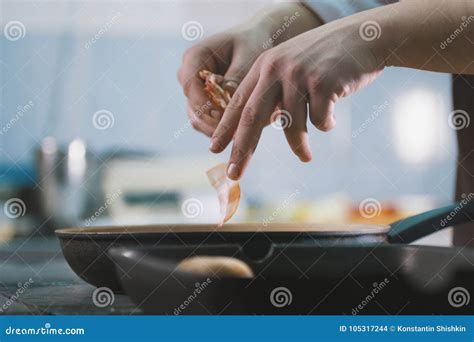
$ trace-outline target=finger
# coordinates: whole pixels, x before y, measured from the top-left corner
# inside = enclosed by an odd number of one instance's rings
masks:
[[[211,102],[208,97],[204,91],[204,85],[203,81],[196,77],[192,77],[192,78],[188,80],[183,87],[184,93],[188,100],[192,108],[199,111],[204,115],[210,116],[210,111],[213,106]]]
[[[235,92],[238,86],[245,77],[249,71],[252,65],[253,59],[248,56],[244,56],[233,54],[232,61],[224,76],[223,88],[228,91],[233,95]]]
[[[293,84],[287,82],[284,84],[283,97],[283,112],[281,112],[282,119],[284,132],[289,145],[292,150],[301,161],[308,162],[312,159],[312,156],[309,144],[309,140],[306,121],[307,121],[307,104],[306,97]]]
[[[246,168],[255,150],[261,135],[263,129],[269,120],[274,109],[278,102],[278,98],[281,92],[280,87],[276,82],[272,84],[268,78],[262,78],[256,86],[243,110],[239,125],[234,138],[234,142],[227,172],[229,179],[238,180],[242,175]]]
[[[215,153],[219,153],[225,149],[232,139],[237,128],[245,105],[257,83],[258,79],[258,73],[256,69],[254,71],[250,71],[243,81],[227,106],[221,119],[212,137],[211,141],[210,150]]]
[[[309,116],[312,123],[315,127],[322,131],[326,132],[331,130],[336,125],[336,121],[334,115],[335,97],[327,95],[319,91],[315,90],[310,92],[310,112]]]
[[[178,73],[178,79],[183,88],[184,93],[190,103],[192,108],[199,108],[203,115],[210,115],[210,112],[212,105],[204,90],[204,83],[199,76],[199,72],[204,69],[213,70],[212,59],[209,55],[209,52],[205,49],[197,49],[197,48],[186,53],[181,67]]]
[[[192,127],[209,137],[211,137],[215,130],[217,126],[217,122],[209,116],[203,115],[205,116],[199,115],[195,110],[194,112],[188,102],[187,109],[190,125],[191,123]]]
[[[218,122],[219,122],[222,117],[223,114],[222,111],[215,109],[211,109],[210,112],[210,116],[215,120]]]
[[[189,101],[188,100],[187,105],[188,115],[192,118],[198,121],[202,121],[216,128],[219,122],[219,119],[215,118],[211,115],[205,115],[201,107],[196,106],[193,110]],[[215,112],[216,110],[211,108],[211,112]]]
[[[234,54],[232,58],[232,62],[224,75],[224,80],[233,80],[239,83],[243,80],[252,66],[252,62],[249,62],[249,60],[253,60],[247,56],[238,55]]]

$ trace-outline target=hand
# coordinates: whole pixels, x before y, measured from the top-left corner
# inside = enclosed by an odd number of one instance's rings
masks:
[[[359,33],[360,22],[350,16],[304,33],[277,46],[261,54],[236,91],[211,139],[210,151],[217,153],[222,151],[234,139],[228,170],[229,178],[236,180],[240,178],[248,164],[257,145],[263,129],[270,121],[277,106],[288,113],[291,124],[283,128],[291,150],[304,162],[310,161],[312,157],[308,141],[307,124],[307,102],[309,102],[309,117],[312,124],[322,131],[328,131],[335,126],[334,105],[337,100],[354,92],[372,82],[382,71],[373,49],[376,43],[362,39]]]
[[[201,41],[184,52],[183,61],[178,73],[178,78],[188,100],[188,115],[194,128],[210,137],[214,132],[222,116],[222,112],[211,104],[203,89],[203,83],[199,76],[199,71],[205,69],[217,74],[224,75],[225,81],[231,81],[235,84],[239,84],[244,78],[260,54],[267,49],[289,38],[318,25],[318,20],[309,10],[296,3],[276,5],[259,13],[252,19],[234,28]],[[284,33],[275,38],[275,33],[283,25],[287,18],[296,18],[291,24],[286,27]]]
[[[182,65],[178,73],[178,78],[188,99],[187,107],[190,121],[194,128],[208,136],[212,135],[223,113],[212,104],[203,90],[203,82],[199,77],[199,71],[206,69],[218,74],[224,74],[226,80],[233,80],[240,82],[258,55],[258,52],[254,52],[256,43],[245,39],[245,33],[239,29],[235,29],[227,32],[218,34],[202,41],[187,50],[184,55]]]

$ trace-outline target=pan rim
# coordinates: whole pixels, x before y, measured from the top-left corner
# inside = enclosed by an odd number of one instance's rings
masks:
[[[273,223],[266,225],[260,223],[251,222],[247,223],[239,223],[227,224],[222,227],[218,227],[214,224],[185,224],[181,223],[173,224],[124,225],[107,226],[79,227],[64,228],[55,230],[55,234],[60,238],[78,239],[91,238],[107,239],[108,238],[115,239],[123,237],[157,237],[169,234],[183,235],[184,236],[216,233],[217,234],[238,236],[239,235],[260,234],[276,236],[302,234],[308,234],[312,236],[328,237],[337,236],[335,237],[369,235],[386,235],[390,229],[390,225],[358,224],[332,224],[310,223]],[[332,227],[323,231],[322,227]],[[351,227],[351,229],[341,229],[344,227]]]

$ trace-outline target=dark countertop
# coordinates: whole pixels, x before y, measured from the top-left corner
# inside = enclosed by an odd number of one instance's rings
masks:
[[[15,239],[9,242],[0,244],[0,314],[26,314],[67,315],[134,314],[140,313],[126,296],[116,294],[112,305],[102,308],[94,305],[92,298],[95,287],[88,284],[78,277],[69,267],[61,252],[58,240],[54,237],[43,238],[38,237]],[[17,297],[17,300],[9,300],[13,297]],[[21,293],[17,290],[21,288]]]

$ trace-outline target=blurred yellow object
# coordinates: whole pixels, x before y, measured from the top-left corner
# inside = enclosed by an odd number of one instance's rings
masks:
[[[393,203],[382,203],[379,208],[380,210],[369,214],[365,213],[361,210],[359,206],[353,206],[349,212],[348,221],[351,223],[364,224],[368,224],[387,225],[394,222],[404,218],[410,215],[408,212],[404,212]]]
[[[13,239],[15,235],[15,231],[14,226],[13,224],[7,221],[8,222],[0,222],[0,243],[4,243],[9,241]]]
[[[262,217],[266,217],[266,221],[271,222],[282,222],[334,224],[364,224],[387,225],[412,215],[427,211],[439,206],[434,199],[428,196],[416,195],[407,195],[388,201],[379,201],[373,198],[367,198],[359,202],[353,201],[350,197],[343,193],[334,193],[318,200],[310,201],[296,201],[283,205],[282,202],[275,202],[252,212],[250,219],[254,220],[258,220]]]

